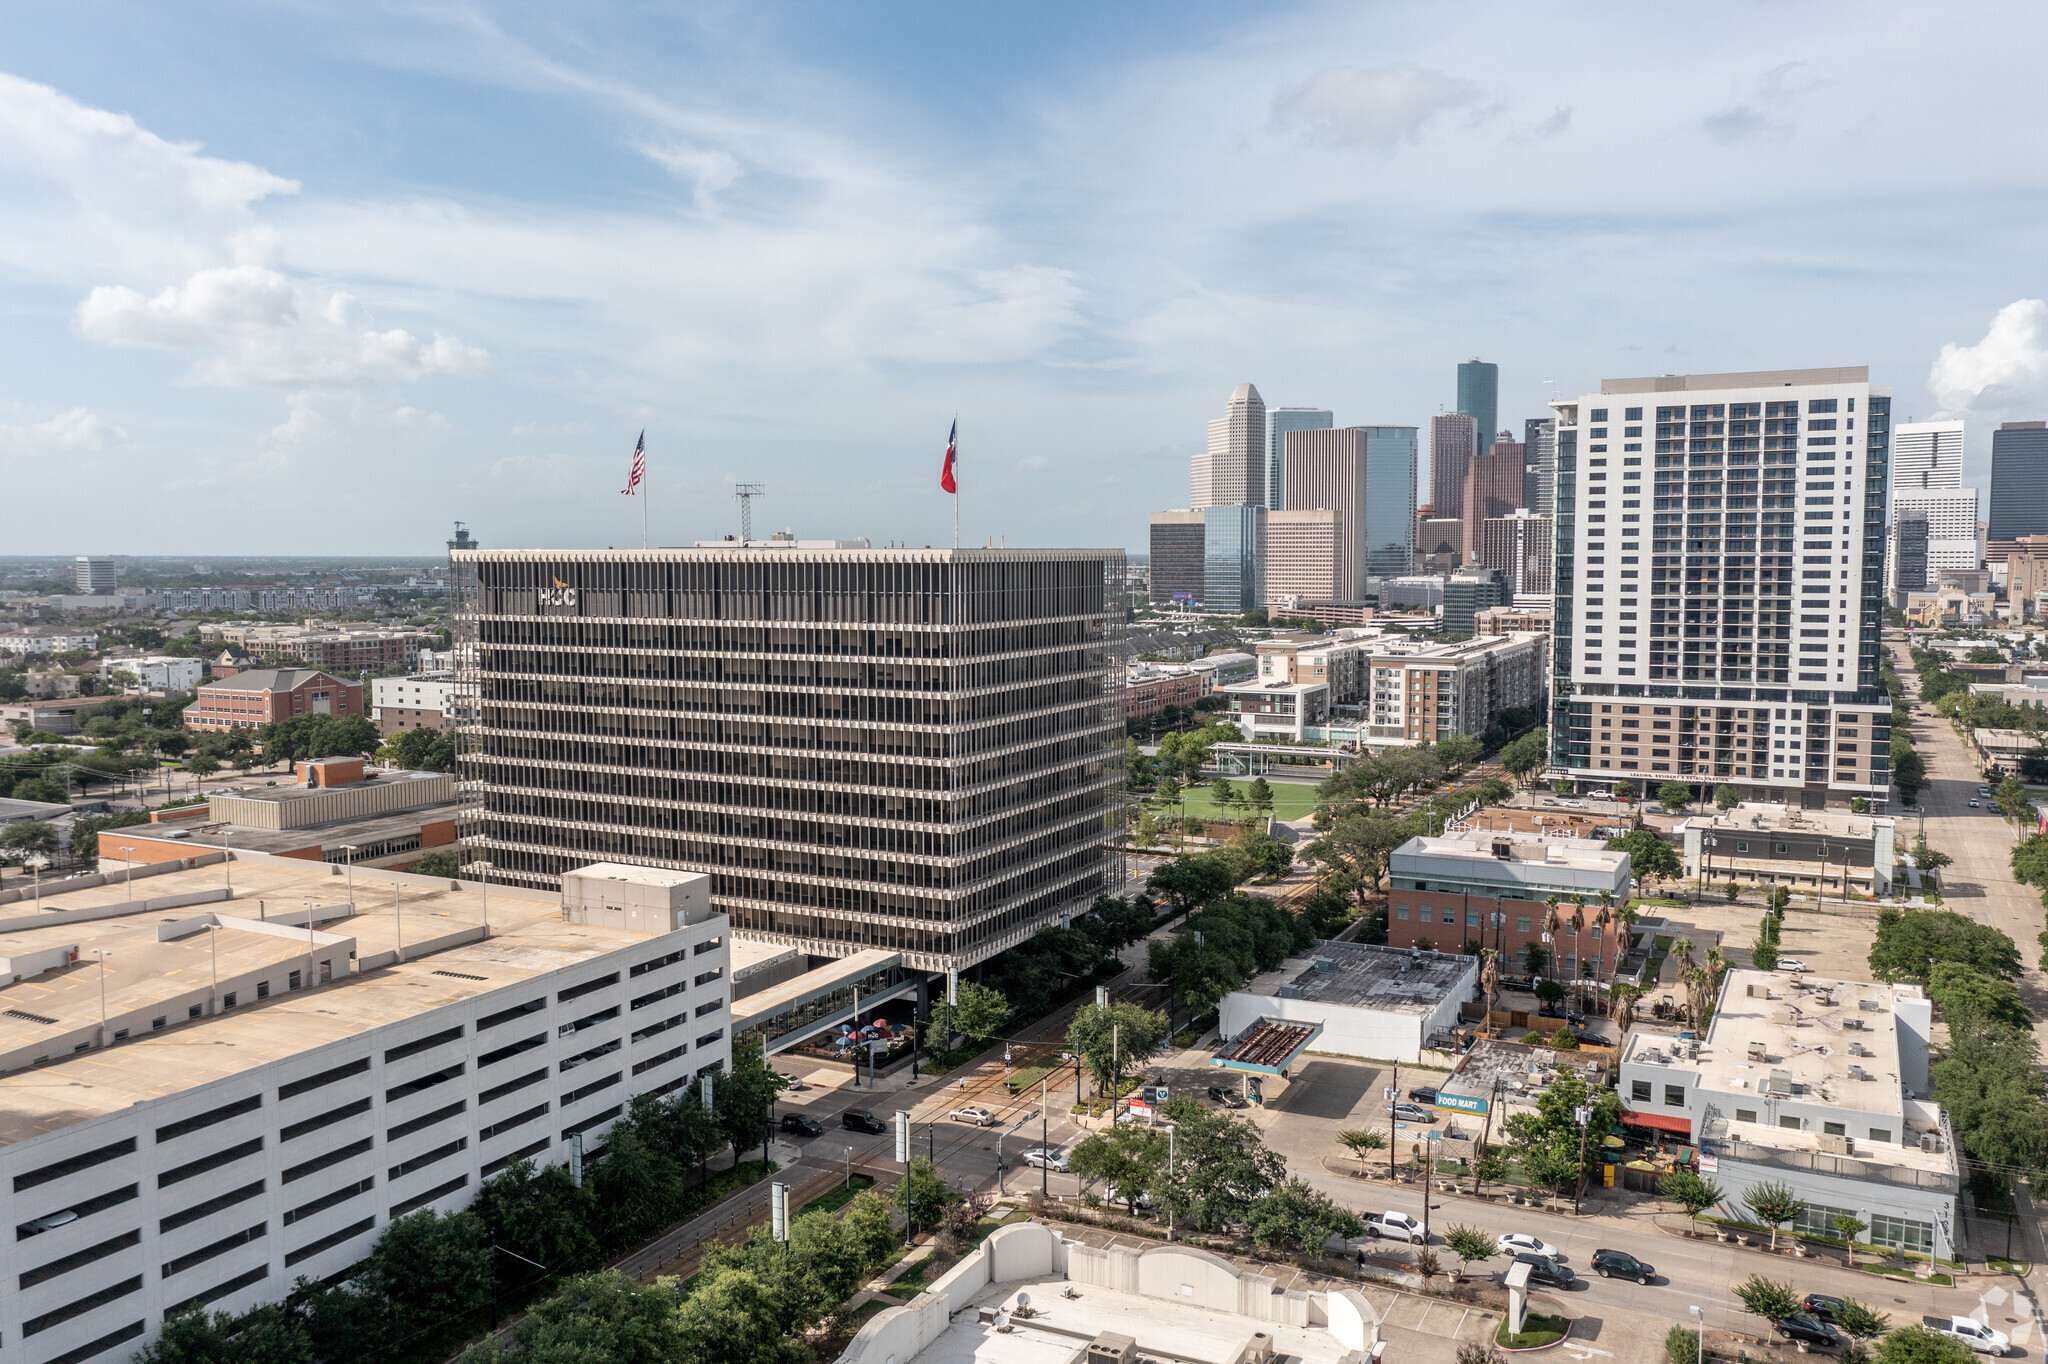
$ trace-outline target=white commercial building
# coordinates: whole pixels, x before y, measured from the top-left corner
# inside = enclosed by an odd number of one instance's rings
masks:
[[[141,687],[147,690],[163,692],[190,691],[197,688],[204,676],[205,662],[197,658],[154,656],[150,657],[113,659],[107,662],[106,667],[110,672],[125,672],[133,675]]]
[[[1414,1063],[1425,1048],[1447,1049],[1461,1006],[1475,997],[1480,958],[1470,955],[1330,941],[1317,943],[1308,956],[1296,958],[1225,996],[1219,1006],[1220,1037],[1233,1041],[1262,1020],[1319,1026],[1312,1049],[1349,1056]]]
[[[1979,490],[1973,487],[1915,488],[1900,486],[1892,494],[1892,525],[1896,527],[1900,513],[1909,508],[1924,510],[1928,524],[1927,559],[1927,583],[1936,584],[1942,570],[1974,570],[1982,567],[1982,547],[1978,536]]]
[[[1871,1244],[1955,1259],[1960,1165],[1946,1115],[1931,1098],[1928,1071],[1931,1003],[1916,986],[1833,980],[1789,973],[1730,970],[1704,1040],[1692,1042],[1638,1030],[1625,1041],[1619,1080],[1624,1122],[1674,1134],[1700,1149],[1702,1173],[1728,1192],[1721,1215],[1743,1217],[1742,1194],[1765,1181],[1787,1183],[1808,1205],[1793,1229],[1833,1236],[1828,1217],[1846,1212],[1868,1223]]]
[[[0,653],[19,657],[48,656],[69,652],[89,652],[97,648],[97,634],[42,632],[11,634],[0,634]]]
[[[78,555],[75,562],[75,582],[81,594],[94,594],[113,591],[117,585],[117,571],[114,559],[106,556]]]
[[[1962,487],[1962,460],[1966,423],[1960,420],[1904,422],[1895,425],[1891,449],[1892,489],[1895,495],[1913,490],[1934,489],[1954,489]]]
[[[295,1278],[326,1279],[359,1261],[393,1219],[420,1208],[456,1209],[472,1199],[482,1181],[517,1159],[563,1164],[578,1141],[590,1157],[634,1095],[674,1091],[729,1063],[729,933],[702,876],[601,863],[564,874],[560,896],[507,887],[475,884],[241,853],[224,869],[217,851],[136,870],[133,883],[45,891],[33,915],[15,890],[0,900],[0,1160],[17,1234],[0,1244],[0,1320],[6,1358],[29,1364],[125,1359],[154,1339],[166,1316],[194,1306],[234,1313],[283,1296]]]

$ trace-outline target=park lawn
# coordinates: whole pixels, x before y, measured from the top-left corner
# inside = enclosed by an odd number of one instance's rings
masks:
[[[1569,1333],[1572,1322],[1566,1317],[1530,1312],[1525,1312],[1523,1332],[1518,1335],[1509,1332],[1507,1319],[1503,1318],[1496,1330],[1496,1344],[1505,1349],[1531,1349],[1554,1343]]]
[[[1311,814],[1317,805],[1316,786],[1308,783],[1273,781],[1269,780],[1274,799],[1272,810],[1274,818],[1285,821],[1304,818]],[[1235,804],[1224,809],[1215,803],[1213,786],[1207,784],[1184,791],[1186,813],[1192,817],[1219,817],[1238,821],[1253,813],[1249,806]],[[1147,805],[1157,813],[1179,813],[1182,804],[1178,799],[1170,805],[1152,799]],[[1232,786],[1241,796],[1249,782],[1245,780],[1232,778]]]

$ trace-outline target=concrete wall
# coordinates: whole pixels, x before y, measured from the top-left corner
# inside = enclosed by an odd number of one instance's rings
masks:
[[[1243,1271],[1214,1254],[1178,1245],[1159,1245],[1142,1248],[1115,1246],[1104,1249],[1077,1244],[1068,1245],[1068,1280],[1134,1295],[1201,1306],[1210,1310],[1231,1311],[1253,1319],[1298,1326],[1310,1325],[1310,1295],[1299,1291],[1279,1292],[1274,1277]]]
[[[1305,999],[1292,999],[1238,991],[1226,996],[1218,1009],[1221,1035],[1234,1039],[1260,1017],[1324,1025],[1324,1033],[1313,1043],[1313,1050],[1349,1056],[1416,1063],[1431,1033],[1457,1024],[1460,1005],[1470,999],[1477,980],[1478,958],[1472,958],[1470,967],[1427,1014],[1390,1012]]]
[[[838,1364],[906,1364],[947,1330],[952,1314],[964,1308],[991,1282],[1053,1278],[1066,1269],[1067,1252],[1074,1248],[1044,1223],[1024,1222],[996,1230],[973,1252],[905,1306],[887,1309],[870,1320],[851,1341]]]

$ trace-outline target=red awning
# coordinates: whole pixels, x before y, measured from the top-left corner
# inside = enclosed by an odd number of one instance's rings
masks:
[[[1624,1109],[1621,1114],[1623,1123],[1691,1135],[1691,1127],[1689,1118],[1652,1113],[1639,1113]]]

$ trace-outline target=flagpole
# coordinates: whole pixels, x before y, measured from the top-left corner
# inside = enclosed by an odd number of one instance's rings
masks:
[[[954,550],[958,550],[960,546],[959,529],[959,517],[960,495],[957,490],[958,481],[956,477],[954,528]],[[957,413],[954,422],[954,457],[957,462]]]
[[[648,482],[644,477],[639,490],[642,499],[643,517],[643,551],[649,550],[648,519]]]

